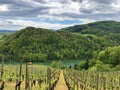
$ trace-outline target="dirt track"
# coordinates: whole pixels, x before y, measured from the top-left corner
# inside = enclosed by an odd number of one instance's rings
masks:
[[[65,82],[64,75],[63,76],[63,71],[61,71],[60,76],[55,88],[53,89],[56,90],[68,90],[68,88]]]

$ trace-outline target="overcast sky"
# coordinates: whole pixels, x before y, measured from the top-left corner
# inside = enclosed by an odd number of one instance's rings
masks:
[[[88,23],[91,22],[105,20],[111,20],[120,21],[120,0],[0,0],[0,30],[18,30],[27,26],[32,26],[44,28],[53,29],[57,29],[73,25],[78,24]]]

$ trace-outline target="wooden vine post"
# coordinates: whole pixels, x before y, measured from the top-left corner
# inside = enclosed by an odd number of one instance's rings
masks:
[[[26,62],[26,77],[25,86],[25,90],[30,90],[29,83],[29,71],[28,66],[28,62]]]
[[[19,76],[19,80],[21,80],[22,70],[22,61],[21,59],[20,66]]]
[[[99,90],[99,76],[98,73],[95,79],[96,79],[96,90]]]
[[[17,75],[16,85],[15,86],[15,90],[20,90],[22,88],[20,87],[22,82],[21,78],[22,74],[22,61],[21,59],[20,64],[19,75]]]
[[[1,79],[2,79],[4,71],[4,56],[2,56],[2,60],[1,71]]]
[[[21,82],[21,77],[22,73],[22,61],[21,59],[20,66],[19,77],[19,82]],[[18,87],[18,90],[20,90],[20,87],[21,83],[20,83]]]
[[[48,66],[47,71],[47,81],[49,90],[50,90],[51,86],[51,70]]]

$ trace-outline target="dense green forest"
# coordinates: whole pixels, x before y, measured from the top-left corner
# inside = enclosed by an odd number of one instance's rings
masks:
[[[101,71],[106,70],[104,71],[109,70],[120,70],[120,46],[116,46],[112,47],[109,47],[104,50],[100,51],[96,58],[94,58],[88,61],[84,61],[78,65],[77,69],[78,69],[82,70],[87,69],[91,71]]]
[[[85,60],[85,62],[78,66],[82,69],[83,68],[87,69],[91,67],[93,68],[91,64],[92,63],[101,63],[101,62],[106,65],[106,64],[110,64],[111,66],[109,67],[115,67],[120,64],[120,56],[119,58],[120,52],[120,24],[119,22],[111,21],[101,21],[99,22],[92,23],[81,25],[77,25],[70,27],[69,27],[55,31],[50,30],[41,28],[27,27],[19,31],[18,31],[11,35],[5,38],[5,39],[0,45],[0,53],[3,54],[8,58],[12,60],[19,61],[19,60],[28,61],[37,61],[56,60],[68,60],[73,59]],[[107,47],[111,47],[112,48],[107,48]],[[110,52],[113,51],[115,52]],[[85,68],[84,66],[85,64]]]

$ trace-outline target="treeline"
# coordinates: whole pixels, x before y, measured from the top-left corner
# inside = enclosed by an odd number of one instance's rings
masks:
[[[114,47],[109,47],[102,51],[100,51],[96,58],[94,58],[88,61],[89,62],[84,61],[77,66],[77,69],[81,70],[85,70],[85,69],[89,71],[101,71],[116,70],[120,70],[120,46],[116,46]]]

